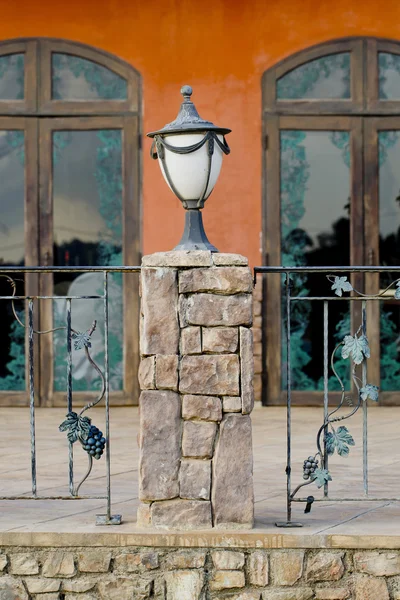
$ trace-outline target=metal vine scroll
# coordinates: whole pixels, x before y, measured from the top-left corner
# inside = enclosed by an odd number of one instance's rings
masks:
[[[342,457],[347,457],[350,452],[350,448],[355,445],[355,441],[348,428],[344,425],[337,426],[338,423],[350,418],[369,400],[378,402],[379,387],[366,381],[366,362],[370,357],[370,349],[366,331],[366,301],[362,300],[362,315],[361,324],[353,335],[346,335],[341,342],[337,344],[332,353],[330,359],[331,369],[340,387],[341,394],[339,403],[334,409],[325,413],[324,420],[317,433],[316,440],[316,451],[305,459],[303,465],[303,481],[289,494],[289,503],[293,501],[302,501],[295,498],[300,489],[313,483],[319,488],[325,487],[327,493],[327,483],[333,479],[332,475],[328,468],[328,457],[336,453]],[[388,290],[396,286],[394,297],[400,300],[400,278],[394,281],[378,294],[372,295],[366,295],[353,288],[346,276],[338,276],[328,275],[327,278],[332,284],[331,288],[337,296],[342,297],[344,293],[352,292],[361,298],[370,299],[378,299],[385,296]],[[355,389],[356,400],[350,394],[346,395],[345,386],[335,367],[339,352],[342,359],[351,359],[351,376]],[[309,496],[304,500],[306,504],[305,513],[310,512],[314,500],[314,496]],[[339,416],[338,412],[345,406],[349,406],[349,410],[346,414]],[[278,526],[295,526],[301,524],[289,523],[277,523]]]
[[[89,476],[93,467],[93,458],[99,460],[103,454],[107,441],[102,432],[95,426],[91,424],[91,419],[87,416],[82,416],[84,412],[98,404],[103,398],[105,394],[105,378],[102,372],[91,356],[89,350],[91,347],[91,338],[96,328],[97,322],[94,321],[91,328],[85,332],[80,332],[76,331],[71,328],[71,336],[74,341],[74,346],[75,350],[80,350],[84,349],[88,360],[92,366],[98,373],[102,382],[102,389],[97,399],[89,403],[83,408],[79,414],[73,411],[68,412],[66,419],[60,424],[59,429],[62,432],[67,431],[67,435],[68,441],[72,444],[79,440],[83,448],[87,452],[89,462],[86,474],[72,492],[73,496],[78,496],[80,487]]]
[[[72,329],[71,324],[71,316],[70,303],[68,303],[67,326],[61,326],[42,331],[33,329],[29,334],[43,335],[53,333],[56,331],[66,330],[74,344],[75,350],[85,350],[87,360],[97,372],[101,380],[101,390],[99,396],[93,401],[84,406],[79,414],[70,409],[65,420],[60,424],[59,429],[62,432],[67,431],[67,437],[70,444],[70,453],[71,451],[71,445],[79,440],[83,448],[87,452],[89,462],[87,471],[81,481],[76,486],[72,486],[70,491],[72,496],[77,497],[79,493],[79,489],[89,476],[93,467],[93,458],[99,460],[103,454],[107,443],[107,441],[102,432],[96,426],[92,425],[91,420],[88,416],[83,416],[84,412],[100,403],[105,395],[106,387],[105,376],[90,354],[91,342],[91,338],[96,329],[97,324],[96,319],[88,331],[82,332]],[[30,327],[21,321],[14,304],[14,299],[12,298],[11,303],[13,315],[19,325],[25,329],[30,329]],[[12,290],[12,297],[16,296],[16,281],[21,281],[14,279],[7,275],[0,275],[0,276],[7,279],[11,286]],[[70,350],[70,341],[67,342]],[[71,381],[69,381],[69,387],[71,387]]]

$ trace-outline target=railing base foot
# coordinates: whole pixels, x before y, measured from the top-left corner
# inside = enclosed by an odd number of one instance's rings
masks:
[[[276,522],[275,525],[276,527],[287,528],[296,528],[303,527],[303,524],[299,522],[291,522],[285,521],[287,522]]]
[[[107,514],[99,514],[101,515],[96,515],[96,526],[109,525],[120,525],[122,522],[122,515],[111,515],[109,519]]]

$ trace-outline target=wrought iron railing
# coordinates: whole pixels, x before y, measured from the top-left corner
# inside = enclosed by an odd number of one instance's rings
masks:
[[[394,498],[371,496],[369,492],[368,447],[368,401],[377,402],[380,391],[376,383],[368,379],[368,360],[372,360],[367,328],[367,303],[387,300],[400,301],[400,267],[255,267],[255,284],[258,275],[280,276],[282,293],[281,311],[282,315],[282,348],[285,352],[285,381],[282,387],[286,387],[287,407],[286,471],[287,507],[286,521],[275,523],[279,527],[295,527],[303,525],[292,520],[292,503],[305,503],[305,513],[310,512],[313,502],[372,501],[399,501],[398,497]],[[316,432],[316,444],[304,461],[301,479],[292,485],[293,474],[292,459],[293,433],[292,429],[293,369],[292,365],[293,341],[297,340],[292,329],[293,310],[296,304],[318,302],[323,304],[321,327],[323,343],[323,413],[320,426]],[[331,497],[330,483],[336,474],[329,469],[329,457],[336,453],[341,457],[347,457],[355,441],[347,426],[342,423],[362,411],[362,461],[363,495],[356,497]],[[333,344],[329,337],[329,306],[333,302],[361,303],[361,308],[356,315],[357,319],[348,320],[349,329],[341,339]],[[367,294],[355,289],[350,281],[352,277],[360,281],[360,275],[350,276],[350,274],[375,274],[374,286],[378,283],[377,276],[384,279],[383,289],[379,289],[376,294]],[[320,275],[329,285],[329,293],[318,295],[306,293],[304,279]],[[322,492],[321,497],[303,496],[298,493],[314,483]],[[349,381],[345,382],[337,369],[337,360],[348,361]],[[339,392],[332,395],[332,376]],[[335,347],[329,356],[329,343]],[[339,399],[333,408],[332,399]]]
[[[140,267],[128,267],[0,267],[0,277],[6,280],[10,286],[10,294],[0,296],[0,300],[9,301],[16,325],[26,331],[28,340],[27,391],[29,395],[31,452],[30,459],[31,483],[31,493],[17,496],[2,496],[0,500],[32,499],[61,500],[102,499],[106,500],[106,514],[97,515],[96,525],[116,525],[121,523],[121,515],[111,515],[111,463],[110,440],[110,385],[109,368],[110,364],[109,341],[109,305],[110,301],[109,286],[110,276],[116,274],[139,273]],[[68,495],[46,496],[40,494],[38,488],[37,474],[35,417],[38,397],[35,388],[35,338],[54,333],[65,330],[66,374],[66,418],[59,426],[60,432],[66,432],[69,445],[68,468]],[[36,274],[40,275],[77,274],[97,273],[102,275],[102,285],[97,294],[85,295],[39,295],[17,294],[17,283],[22,276]],[[91,354],[92,338],[98,326],[96,319],[88,325],[85,331],[78,331],[72,327],[72,311],[73,301],[96,300],[102,301],[102,317],[104,321],[103,339],[104,343],[104,365],[99,365]],[[72,345],[74,350],[84,352],[88,365],[97,375],[99,382],[99,390],[94,399],[77,411],[74,405]],[[42,300],[62,300],[66,302],[65,324],[57,323],[55,327],[43,330],[35,328],[35,309]],[[106,488],[105,495],[79,495],[80,489],[91,473],[93,466],[93,458],[98,460],[105,454]],[[80,482],[76,483],[74,477],[74,446],[77,442],[88,457],[88,468]],[[93,424],[87,411],[104,401],[105,433]],[[22,311],[17,311],[15,303],[20,300],[25,307]],[[23,321],[22,312],[27,316]]]

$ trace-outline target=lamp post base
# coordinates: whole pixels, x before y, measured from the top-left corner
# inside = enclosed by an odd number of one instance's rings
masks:
[[[210,243],[207,237],[204,229],[201,210],[197,209],[189,209],[185,211],[185,226],[183,235],[178,245],[173,250],[205,250],[213,252],[218,252],[217,248]]]

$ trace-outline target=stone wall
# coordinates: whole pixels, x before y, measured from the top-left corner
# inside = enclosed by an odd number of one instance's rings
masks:
[[[261,404],[262,398],[262,319],[262,278],[259,277],[253,291],[253,342],[254,364],[254,377],[253,381],[254,395],[255,402]]]
[[[2,547],[0,551],[0,600],[225,600],[400,600],[400,553],[396,551],[334,550],[276,550],[254,549],[156,548],[122,547],[85,548],[75,547],[51,549]]]
[[[140,446],[139,491],[141,503],[138,512],[138,525],[174,529],[204,529],[214,527],[252,527],[254,502],[252,472],[251,412],[254,404],[253,380],[254,368],[252,329],[252,277],[245,258],[234,254],[212,254],[208,252],[169,252],[143,257],[141,277],[141,318],[139,383],[142,390],[140,398]]]

